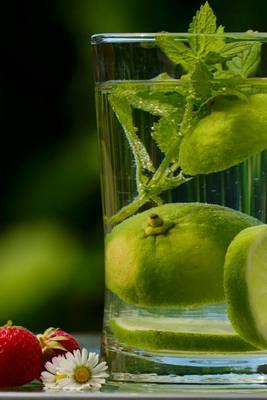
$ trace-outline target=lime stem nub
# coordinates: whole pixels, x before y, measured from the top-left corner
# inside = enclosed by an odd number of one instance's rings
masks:
[[[158,214],[152,213],[148,218],[148,224],[153,227],[155,227],[162,226],[163,225],[163,221],[159,216]]]

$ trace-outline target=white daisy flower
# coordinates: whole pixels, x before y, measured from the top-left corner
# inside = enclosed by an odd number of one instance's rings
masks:
[[[81,350],[76,350],[72,353],[68,352],[63,355],[54,358],[45,364],[46,371],[43,371],[41,375],[41,379],[44,385],[44,390],[59,390],[80,391],[99,390],[102,384],[104,384],[108,375],[106,362],[99,362],[99,356],[95,353],[90,353],[84,348]]]
[[[62,358],[64,358],[61,354],[60,356],[52,358],[51,362],[47,362],[45,365],[46,371],[43,371],[40,378],[44,384],[44,389],[47,390],[59,390],[59,388],[57,384],[58,375],[59,363]]]

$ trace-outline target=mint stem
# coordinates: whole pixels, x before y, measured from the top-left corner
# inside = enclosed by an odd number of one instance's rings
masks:
[[[170,163],[177,154],[179,149],[182,138],[181,134],[178,138],[177,137],[173,143],[173,144],[161,163],[159,167],[153,176],[148,186],[151,187],[156,187],[160,184],[162,179],[166,176],[166,172],[168,171],[169,165]],[[164,181],[163,184],[164,186]]]
[[[167,177],[168,173],[170,170],[170,164],[174,158],[177,158],[177,156],[182,138],[187,134],[191,127],[193,116],[192,110],[193,108],[193,95],[189,95],[186,102],[184,115],[181,124],[179,136],[175,140],[150,181],[146,186],[143,186],[142,192],[128,205],[119,210],[115,215],[110,218],[109,223],[114,225],[119,223],[137,212],[139,208],[152,199],[154,196],[159,194],[166,190],[179,186],[188,181],[181,173],[179,177],[173,179],[175,183],[171,184],[171,179]]]
[[[175,139],[173,143],[159,167],[153,176],[149,184],[149,187],[156,186],[160,185],[162,178],[166,177],[166,173],[169,169],[170,164],[173,159],[177,159],[177,155],[179,154],[179,149],[182,138],[187,134],[191,127],[193,116],[192,112],[194,96],[190,93],[186,100],[185,110],[181,124],[180,129],[179,136]],[[174,163],[177,165],[176,170],[178,167],[178,163]],[[164,181],[163,184],[164,186]]]
[[[143,192],[138,195],[130,204],[125,206],[119,210],[116,214],[111,217],[108,222],[112,225],[115,225],[121,222],[125,219],[132,215],[143,205],[148,201],[149,201],[149,196],[148,194]]]

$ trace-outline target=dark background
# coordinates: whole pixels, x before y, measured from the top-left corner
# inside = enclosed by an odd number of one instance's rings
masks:
[[[96,2],[89,0],[2,1],[0,8],[1,29],[0,78],[0,107],[1,129],[0,166],[0,325],[8,319],[38,331],[50,326],[60,325],[67,330],[84,331],[95,331],[101,328],[103,301],[103,240],[96,129],[95,124],[94,97],[92,64],[89,40],[91,34],[103,32],[129,32],[186,31],[193,15],[203,2],[184,0],[161,0],[147,1],[103,0]],[[226,26],[226,31],[267,30],[267,2],[263,0],[211,0],[210,3],[218,17],[218,22]]]

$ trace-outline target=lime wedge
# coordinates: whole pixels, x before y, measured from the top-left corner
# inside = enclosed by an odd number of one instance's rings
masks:
[[[231,243],[226,254],[225,267],[225,292],[228,305],[228,309],[229,317],[236,331],[247,341],[259,348],[267,348],[267,225],[262,225],[245,229],[238,234]]]
[[[233,329],[231,325],[228,321],[219,320],[170,318],[140,317],[132,318],[118,318],[111,320],[110,324],[112,332],[121,342],[134,347],[150,351],[173,351],[228,352],[255,351],[255,347],[244,341]]]

